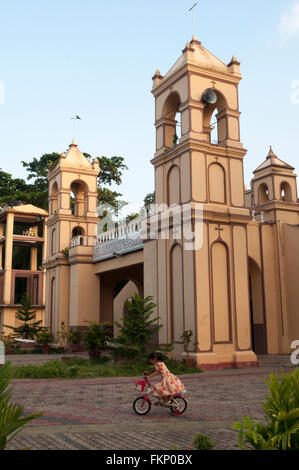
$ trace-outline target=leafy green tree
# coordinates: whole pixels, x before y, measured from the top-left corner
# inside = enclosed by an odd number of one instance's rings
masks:
[[[119,156],[105,157],[107,156],[102,156],[98,158],[100,169],[100,173],[98,177],[98,202],[110,204],[116,211],[118,207],[118,199],[121,195],[120,193],[110,190],[104,186],[113,184],[120,185],[122,182],[123,171],[129,169],[124,163],[124,158]],[[47,209],[48,191],[48,184],[47,177],[48,171],[54,168],[58,162],[60,155],[55,152],[54,153],[42,155],[39,159],[35,158],[30,162],[26,162],[22,161],[23,166],[26,170],[28,174],[28,181],[34,180],[34,185],[36,189],[36,194],[35,199],[40,201],[39,207]],[[93,157],[87,153],[82,153],[88,160],[92,161]]]
[[[140,215],[140,213],[130,213],[132,214],[128,214],[126,217],[126,223],[128,224],[132,221],[139,217]]]
[[[14,179],[11,174],[5,172],[0,169],[0,206],[13,205],[18,201],[28,204],[32,204],[46,210],[48,209],[48,183],[47,178],[48,172],[56,166],[60,157],[60,153],[54,152],[45,154],[38,158],[34,157],[32,161],[28,162],[22,161],[22,164],[27,173],[27,181],[19,178]],[[114,184],[121,185],[123,172],[128,169],[124,162],[124,158],[119,156],[106,157],[105,155],[97,158],[101,169],[98,179],[98,204],[103,203],[108,204],[113,207],[115,213],[119,211],[120,206],[124,204],[119,198],[123,195],[116,191],[115,192],[104,186]],[[85,157],[92,161],[94,157],[84,152]]]
[[[98,203],[101,204],[108,205],[112,207],[114,213],[117,214],[122,205],[120,199],[119,199],[122,195],[122,194],[104,187],[98,187]],[[103,216],[106,212],[104,211]]]
[[[149,296],[143,299],[139,294],[135,294],[132,298],[128,299],[125,303],[125,308],[123,313],[122,324],[114,321],[115,325],[120,329],[119,336],[112,341],[116,345],[118,356],[128,359],[142,359],[148,352],[157,348],[157,344],[153,342],[154,338],[163,325],[159,325],[158,322],[160,317],[153,317],[153,311],[156,306],[152,301],[153,297]],[[166,351],[172,350],[172,345],[159,345],[159,349]]]
[[[25,424],[43,415],[43,413],[26,415],[26,417],[22,417],[24,412],[24,407],[17,403],[12,402],[13,387],[7,388],[11,379],[11,366],[8,361],[0,370],[0,450],[4,450],[6,446],[23,428]]]
[[[148,194],[147,194],[144,199],[144,203],[145,207],[150,206],[150,205],[155,203],[155,192],[153,192]]]
[[[42,320],[36,321],[36,311],[32,311],[32,306],[31,299],[26,293],[22,295],[21,302],[21,307],[17,311],[16,318],[23,323],[18,327],[13,327],[8,325],[4,325],[4,326],[13,330],[14,331],[14,335],[19,337],[23,339],[33,339],[37,336],[39,332],[43,330],[43,327],[41,327]]]
[[[5,172],[0,169],[0,206],[3,207],[6,205],[13,205],[17,203],[17,201],[29,202],[31,203],[32,194],[35,190],[34,185],[29,185],[22,179],[18,178],[14,179],[11,174]]]

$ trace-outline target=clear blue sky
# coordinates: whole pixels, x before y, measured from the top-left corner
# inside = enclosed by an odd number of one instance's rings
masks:
[[[15,177],[26,177],[20,160],[28,161],[45,153],[65,151],[72,138],[72,115],[77,114],[83,119],[77,124],[76,138],[81,151],[96,155],[123,155],[130,169],[124,176],[120,191],[129,202],[139,201],[154,188],[153,168],[150,162],[154,152],[154,100],[150,92],[152,84],[151,78],[158,67],[164,75],[179,56],[186,43],[192,37],[192,19],[187,13],[193,0],[115,0],[110,2],[99,0],[1,0],[0,5],[0,80],[5,85],[5,103],[0,105],[0,167]],[[299,104],[292,103],[292,83],[299,80],[299,1],[279,0],[251,1],[227,0],[199,1],[196,16],[196,35],[207,48],[227,64],[234,53],[241,62],[241,70],[244,78],[240,86],[241,133],[244,146],[249,150],[245,162],[245,183],[249,185],[252,171],[263,161],[271,144],[280,158],[292,164],[298,171]]]

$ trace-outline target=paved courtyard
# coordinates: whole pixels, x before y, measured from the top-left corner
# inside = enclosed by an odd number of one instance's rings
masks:
[[[64,450],[134,450],[146,449],[153,450],[171,450],[176,444],[181,450],[190,447],[197,432],[206,434],[214,441],[218,450],[238,449],[237,433],[231,429],[235,420],[239,420],[248,415],[257,418],[262,418],[262,402],[268,389],[263,378],[271,372],[289,372],[293,369],[288,356],[260,357],[260,367],[247,369],[228,369],[220,371],[212,371],[181,377],[187,389],[188,407],[186,413],[179,417],[174,417],[169,410],[153,408],[147,416],[139,417],[133,412],[132,405],[133,401],[138,394],[135,389],[135,378],[60,379],[40,380],[13,380],[14,398],[25,406],[25,414],[33,412],[44,412],[44,416],[35,420],[29,425],[9,444],[8,449],[20,449],[26,447],[33,449]],[[16,356],[13,362],[22,360]]]

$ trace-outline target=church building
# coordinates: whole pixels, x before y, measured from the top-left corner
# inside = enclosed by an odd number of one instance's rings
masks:
[[[265,161],[255,170],[249,191],[244,185],[243,162],[247,152],[241,141],[238,87],[241,80],[240,64],[234,55],[228,65],[222,62],[194,38],[187,43],[178,60],[164,76],[157,70],[153,78],[152,92],[155,102],[156,151],[151,162],[155,176],[155,202],[158,207],[190,207],[193,230],[201,232],[202,244],[191,251],[187,246],[190,241],[182,236],[183,227],[178,228],[174,214],[170,216],[167,236],[163,224],[157,223],[156,236],[143,237],[144,227],[133,221],[127,226],[97,234],[97,177],[101,170],[96,158],[92,163],[85,158],[74,140],[66,154],[62,154],[57,165],[49,174],[49,210],[47,222],[47,255],[43,265],[46,270],[45,324],[55,334],[63,320],[71,328],[85,329],[87,320],[112,323],[121,316],[124,301],[136,291],[144,296],[152,296],[163,328],[159,332],[159,344],[174,342],[173,357],[181,359],[183,348],[181,336],[186,329],[194,332],[194,348],[191,355],[202,369],[257,366],[259,354],[289,354],[291,341],[299,339],[299,317],[297,307],[299,303],[299,209],[296,175],[293,168],[276,155],[271,147]],[[119,294],[116,307],[116,290],[122,281],[128,281]],[[201,217],[197,217],[197,207],[201,207]]]

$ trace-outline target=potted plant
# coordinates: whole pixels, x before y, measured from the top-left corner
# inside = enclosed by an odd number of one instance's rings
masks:
[[[84,336],[84,345],[87,349],[89,354],[90,360],[96,360],[100,358],[102,350],[105,346],[107,341],[110,339],[110,332],[105,323],[99,324],[93,321],[88,321],[89,326]]]
[[[49,350],[50,348],[49,344],[53,341],[53,336],[50,332],[45,329],[44,328],[37,336],[38,341],[41,345],[42,353],[45,354],[49,354]]]
[[[193,367],[195,363],[194,359],[189,357],[191,356],[190,355],[189,346],[191,342],[191,338],[193,337],[193,333],[192,330],[188,330],[184,331],[181,337],[182,341],[183,341],[183,345],[186,356],[185,359],[184,358],[187,367]],[[194,347],[195,347],[197,343],[194,343]]]
[[[71,350],[72,352],[76,352],[80,351],[80,345],[82,337],[82,333],[78,330],[76,329],[72,329],[67,335],[67,339],[71,346]]]

